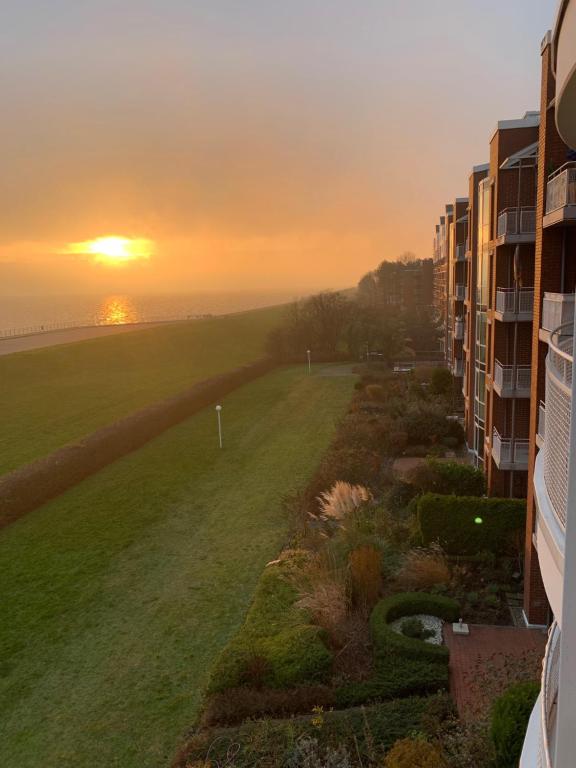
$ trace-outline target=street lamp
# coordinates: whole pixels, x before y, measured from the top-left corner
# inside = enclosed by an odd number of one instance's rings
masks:
[[[218,430],[219,440],[219,446],[222,450],[223,445],[221,416],[222,406],[218,404],[215,409],[217,413]]]
[[[311,350],[309,349],[308,348],[307,353],[308,369],[308,373],[311,374]]]

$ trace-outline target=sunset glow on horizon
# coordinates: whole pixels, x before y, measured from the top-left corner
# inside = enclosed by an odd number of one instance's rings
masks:
[[[94,262],[116,267],[130,262],[149,259],[154,253],[154,241],[144,238],[130,238],[119,236],[111,235],[96,238],[92,240],[70,244],[67,249],[69,254],[89,255],[93,257]]]

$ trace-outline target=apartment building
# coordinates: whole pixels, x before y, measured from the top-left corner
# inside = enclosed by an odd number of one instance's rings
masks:
[[[475,384],[476,380],[475,373],[476,294],[478,252],[478,198],[479,183],[487,176],[489,169],[488,164],[474,166],[469,177],[469,194],[467,210],[467,233],[465,257],[465,293],[463,305],[464,319],[463,324],[464,328],[462,345],[464,357],[464,374],[462,388],[464,400],[464,417],[467,443],[470,449],[474,451],[477,464],[478,462],[478,448],[475,444],[474,411],[477,394]],[[481,453],[481,461],[483,462],[484,439],[483,434],[479,446]]]
[[[449,298],[449,238],[453,215],[452,205],[445,205],[445,214],[440,217],[439,223],[436,227],[433,248],[433,278],[434,292],[433,303],[436,319],[441,330],[440,344],[446,363],[451,364],[452,335],[448,320]]]
[[[574,292],[576,273],[572,252],[576,244],[576,170],[569,147],[576,148],[576,1],[560,2],[555,31],[544,38],[542,46],[541,124],[540,128],[536,255],[534,288],[535,292],[531,396],[530,480],[526,544],[525,612],[529,621],[551,624],[544,660],[540,695],[530,718],[520,764],[521,768],[572,768],[576,762],[576,599],[572,590],[576,577],[576,419],[572,419],[572,405],[575,397],[574,362]]]
[[[447,235],[448,268],[447,283],[447,322],[449,331],[448,336],[450,345],[448,363],[456,382],[457,391],[461,391],[464,372],[464,352],[463,348],[464,332],[464,304],[466,288],[466,262],[465,258],[468,223],[468,198],[457,198],[451,208],[452,214]]]

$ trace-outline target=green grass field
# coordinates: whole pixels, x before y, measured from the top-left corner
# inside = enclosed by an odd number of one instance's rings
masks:
[[[353,390],[353,376],[306,375],[302,369],[279,370],[237,390],[224,401],[225,450],[217,449],[215,411],[208,408],[0,533],[0,765],[5,768],[154,768],[167,766],[184,731],[192,724],[213,659],[241,622],[263,566],[278,553],[288,526],[279,501],[284,493],[302,485],[315,467]]]
[[[280,321],[286,308],[280,306],[240,314],[157,327],[141,331],[0,357],[0,474],[20,466],[156,400],[173,394],[201,380],[262,357],[268,332]]]

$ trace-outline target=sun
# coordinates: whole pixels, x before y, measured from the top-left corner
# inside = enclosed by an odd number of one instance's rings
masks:
[[[114,235],[107,235],[90,240],[70,244],[67,249],[67,253],[81,254],[91,256],[94,262],[114,266],[119,266],[133,261],[149,259],[153,255],[154,249],[154,241],[144,238],[131,238]]]

